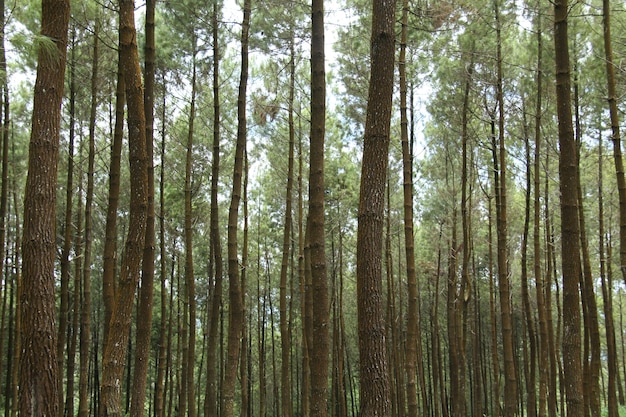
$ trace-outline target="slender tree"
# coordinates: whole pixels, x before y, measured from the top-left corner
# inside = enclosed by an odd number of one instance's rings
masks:
[[[146,234],[141,267],[141,284],[139,292],[138,315],[142,319],[137,321],[136,336],[136,343],[137,347],[135,351],[131,406],[131,416],[142,417],[144,413],[151,340],[154,284],[155,274],[155,248],[156,244],[155,227],[155,198],[153,126],[154,122],[155,49],[155,0],[147,0],[146,4],[145,27],[144,64],[144,109],[146,121],[146,147],[148,183]]]
[[[244,157],[247,135],[246,105],[248,74],[248,48],[251,7],[251,0],[245,0],[243,7],[243,16],[241,38],[241,69],[237,105],[238,123],[231,197],[228,219],[228,235],[227,239],[229,292],[229,321],[227,355],[221,397],[221,412],[223,417],[234,417],[234,399],[237,371],[241,353],[241,338],[244,320],[243,299],[240,278],[240,267],[238,255],[238,230],[239,208],[241,196]]]
[[[289,260],[291,250],[293,198],[293,187],[295,144],[294,107],[295,81],[296,76],[295,71],[295,46],[294,31],[291,27],[290,48],[290,76],[288,110],[289,142],[287,184],[285,195],[285,218],[283,230],[283,243],[280,276],[280,298],[279,302],[281,342],[281,380],[282,394],[281,413],[282,417],[290,417],[292,413],[290,364],[291,352],[291,335],[289,321],[287,301],[287,287]]]
[[[402,1],[402,27],[400,48],[400,53],[398,61],[401,102],[400,106],[401,122],[401,137],[403,168],[404,226],[404,233],[408,297],[407,327],[406,334],[406,362],[408,414],[413,416],[418,414],[418,399],[417,395],[418,373],[418,361],[421,355],[421,339],[419,331],[417,277],[415,266],[414,231],[413,218],[413,180],[411,147],[409,143],[407,108],[407,93],[406,58],[409,4],[407,0]],[[426,402],[425,396],[422,401]]]
[[[28,165],[24,203],[24,223],[22,245],[22,270],[23,284],[21,293],[20,310],[22,322],[21,335],[19,410],[21,416],[57,416],[59,407],[58,396],[57,340],[54,266],[56,251],[56,183],[58,167],[61,112],[61,103],[63,95],[70,8],[70,0],[42,0],[41,28],[42,42],[39,48],[37,58],[38,63],[33,106]]]
[[[324,34],[324,0],[312,0],[311,76],[311,122],[310,145],[309,200],[308,234],[310,255],[311,277],[312,315],[311,331],[312,341],[310,346],[311,396],[310,409],[312,417],[322,417],[327,416],[328,387],[329,333],[329,312],[327,268],[325,252],[324,185],[324,149],[325,137],[326,95]]]
[[[128,112],[129,152],[130,172],[133,179],[130,185],[130,208],[128,233],[125,245],[118,286],[113,312],[109,326],[108,339],[105,344],[100,392],[100,415],[114,417],[122,415],[121,398],[122,379],[127,353],[129,334],[136,289],[140,276],[140,266],[145,242],[148,190],[148,174],[146,148],[146,135],[143,88],[136,39],[137,39],[134,20],[134,0],[120,0],[119,7],[120,54],[124,77]]]
[[[561,203],[561,237],[563,285],[563,299],[562,308],[563,326],[562,347],[565,395],[568,417],[582,417],[584,413],[582,389],[581,350],[581,332],[579,279],[581,274],[577,184],[578,175],[577,152],[572,123],[571,102],[571,90],[568,33],[568,0],[557,0],[554,4],[554,33],[556,72],[556,92],[559,140],[559,172]]]
[[[377,0],[373,2],[371,42],[371,68],[365,128],[359,205],[357,239],[357,293],[360,370],[360,415],[364,417],[389,415],[390,410],[390,393],[385,346],[385,326],[383,308],[381,260],[385,178],[387,174],[392,96],[394,76],[395,34],[395,0]]]
[[[218,26],[219,18],[217,1],[214,0],[212,21],[213,55],[213,138],[211,184],[210,235],[211,251],[213,255],[214,284],[211,299],[208,348],[207,357],[207,383],[205,401],[205,417],[217,417],[219,413],[217,364],[218,332],[220,320],[220,313],[222,298],[223,264],[221,239],[220,235],[218,193],[219,189],[220,141],[221,118],[219,80],[220,54]]]

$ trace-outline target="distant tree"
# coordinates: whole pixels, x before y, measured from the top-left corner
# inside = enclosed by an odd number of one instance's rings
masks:
[[[63,96],[70,9],[70,0],[42,0],[41,39],[37,56],[38,63],[34,97],[28,166],[24,203],[24,225],[22,253],[23,282],[20,305],[22,325],[21,332],[21,347],[19,383],[19,411],[21,416],[57,416],[59,406],[58,387],[56,310],[55,289],[56,221],[57,172],[58,168],[61,113],[61,103]]]
[[[371,68],[365,126],[358,220],[357,241],[357,289],[359,352],[360,362],[360,415],[364,417],[389,415],[391,407],[390,388],[388,379],[382,282],[382,239],[385,189],[387,173],[394,75],[395,41],[395,0],[374,0],[373,5],[373,16],[371,38]]]

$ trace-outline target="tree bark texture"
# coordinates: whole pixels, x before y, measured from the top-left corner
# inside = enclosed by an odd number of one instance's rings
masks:
[[[578,176],[577,153],[572,123],[571,102],[571,88],[567,23],[568,5],[567,0],[557,0],[554,4],[554,33],[556,69],[556,92],[559,140],[559,173],[561,200],[561,239],[563,284],[563,300],[562,309],[563,325],[562,346],[564,382],[568,417],[582,417],[584,413],[582,389],[580,297],[579,282],[581,271],[577,184]]]
[[[311,122],[310,145],[309,202],[309,244],[311,267],[311,293],[313,298],[312,309],[312,343],[309,347],[310,358],[311,396],[310,408],[312,417],[323,417],[327,415],[328,390],[329,332],[329,309],[327,269],[325,252],[324,175],[324,145],[325,141],[326,93],[324,37],[324,0],[312,0],[311,78]]]
[[[144,106],[144,94],[136,40],[137,38],[134,23],[134,0],[119,0],[120,50],[121,65],[125,83],[128,115],[129,149],[130,175],[131,173],[129,227],[125,244],[117,292],[107,340],[104,351],[100,399],[100,416],[117,417],[122,416],[121,397],[122,381],[127,352],[130,326],[137,285],[140,277],[140,267],[145,242],[148,195],[148,164],[146,150],[146,134]]]
[[[365,127],[357,234],[357,286],[358,332],[360,364],[360,416],[365,417],[388,415],[391,410],[385,337],[384,304],[382,285],[382,239],[386,181],[388,161],[391,109],[394,79],[395,37],[395,0],[374,0],[373,5],[373,17],[371,37],[371,69]]]
[[[241,353],[241,341],[244,321],[243,298],[240,280],[240,267],[238,255],[238,230],[239,208],[241,197],[244,156],[247,136],[246,107],[248,72],[248,44],[251,9],[251,0],[245,0],[243,7],[243,16],[241,38],[241,68],[237,106],[238,119],[237,138],[233,173],[232,190],[228,219],[228,232],[227,241],[229,292],[229,321],[226,364],[224,372],[224,380],[222,386],[221,408],[222,416],[227,417],[234,417],[234,398],[238,366]]]
[[[58,395],[57,340],[54,267],[56,252],[56,215],[57,177],[59,153],[59,138],[70,10],[70,0],[42,0],[41,34],[54,43],[54,48],[39,47],[37,75],[35,86],[30,143],[24,205],[24,228],[22,244],[23,263],[22,268],[23,283],[19,308],[22,322],[21,338],[19,410],[21,416],[38,416],[57,417],[59,408]]]

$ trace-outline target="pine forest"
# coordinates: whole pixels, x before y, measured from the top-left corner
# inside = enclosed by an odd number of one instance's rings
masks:
[[[418,417],[626,417],[626,180],[621,133],[626,115],[626,2],[611,0],[264,0],[0,0],[0,415],[7,417]]]

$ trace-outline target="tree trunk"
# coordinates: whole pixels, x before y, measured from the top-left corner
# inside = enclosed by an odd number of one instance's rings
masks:
[[[167,371],[167,351],[168,345],[167,334],[168,330],[167,313],[166,259],[165,238],[165,201],[164,193],[165,183],[164,178],[166,158],[165,156],[166,130],[165,99],[166,95],[164,90],[161,119],[162,124],[160,180],[159,187],[159,241],[160,263],[160,285],[161,293],[160,298],[161,306],[160,329],[158,349],[157,374],[155,385],[155,398],[154,413],[155,417],[165,417],[165,382]]]
[[[400,81],[401,102],[400,106],[401,120],[401,136],[403,171],[404,225],[404,237],[406,262],[408,307],[406,337],[406,372],[407,378],[406,383],[408,410],[408,415],[413,416],[418,414],[417,378],[418,360],[421,361],[421,337],[419,328],[417,278],[415,267],[415,259],[413,215],[413,186],[412,157],[409,141],[407,109],[406,51],[407,41],[409,5],[407,0],[403,0],[402,7],[402,26],[400,52],[398,64]],[[427,402],[424,395],[422,401]]]
[[[600,132],[598,146],[598,232],[600,267],[600,276],[602,289],[603,309],[606,328],[607,363],[608,374],[607,399],[608,417],[618,417],[618,410],[616,381],[617,371],[617,360],[615,330],[613,318],[612,295],[613,294],[612,281],[608,279],[606,272],[605,241],[604,211],[603,192],[603,156],[602,135]]]
[[[191,96],[187,141],[185,173],[184,226],[185,268],[185,301],[188,312],[184,319],[188,334],[187,349],[183,358],[182,381],[183,387],[181,397],[181,408],[179,412],[183,415],[187,414],[191,417],[195,417],[195,409],[194,402],[195,392],[194,385],[196,314],[195,291],[195,281],[193,255],[192,196],[193,141],[194,137],[194,126],[196,114],[196,71],[197,66],[196,59],[197,50],[195,33],[193,39],[192,63]]]
[[[217,2],[213,3],[213,32],[213,111],[213,143],[211,181],[210,237],[211,251],[213,255],[214,281],[213,293],[210,299],[211,305],[207,359],[207,392],[205,402],[205,417],[217,417],[219,412],[217,358],[218,334],[222,296],[223,266],[219,221],[218,188],[219,184],[220,150],[220,106],[219,83],[219,70],[220,54],[218,30],[218,15]]]
[[[282,400],[281,417],[288,417],[292,416],[290,367],[291,359],[291,336],[287,306],[287,285],[289,261],[291,246],[293,199],[292,194],[293,188],[295,142],[294,111],[295,73],[295,36],[292,29],[290,40],[290,76],[288,110],[289,145],[288,156],[288,162],[287,185],[285,197],[285,218],[283,232],[283,243],[280,276],[280,299],[279,303],[280,317],[281,353],[281,388]]]
[[[124,133],[124,109],[126,101],[125,83],[120,49],[118,53],[118,61],[115,110],[115,122],[111,148],[108,187],[108,201],[106,219],[103,264],[102,289],[104,309],[104,322],[103,347],[107,344],[110,320],[112,316],[116,290],[115,278],[117,267],[117,222],[119,199],[122,145]]]
[[[537,405],[536,384],[537,356],[536,347],[537,347],[535,326],[533,314],[531,307],[528,280],[528,243],[530,224],[531,188],[531,173],[530,142],[526,120],[524,120],[525,155],[526,159],[526,186],[525,197],[524,226],[522,240],[521,271],[521,292],[526,331],[528,337],[527,344],[529,347],[529,361],[525,364],[526,374],[525,382],[526,394],[526,411],[529,417],[537,417]]]
[[[513,346],[513,334],[511,312],[510,284],[507,237],[507,194],[506,190],[507,172],[504,121],[504,102],[503,91],[501,21],[498,0],[494,4],[495,10],[497,45],[497,80],[496,91],[498,110],[498,131],[499,171],[496,176],[496,207],[497,231],[498,285],[500,298],[501,328],[503,348],[504,370],[505,381],[504,386],[504,417],[512,417],[516,414],[517,402],[517,382]]]
[[[310,170],[309,177],[309,220],[310,226],[308,235],[310,244],[311,276],[312,281],[311,294],[313,298],[311,332],[313,342],[310,346],[311,396],[310,409],[312,417],[323,417],[327,416],[328,390],[329,331],[329,311],[327,270],[325,252],[325,229],[324,206],[325,202],[324,161],[325,124],[326,110],[325,102],[326,98],[324,30],[324,0],[312,0],[311,78]]]
[[[143,417],[144,413],[147,383],[147,377],[151,348],[152,314],[155,272],[155,199],[153,126],[154,122],[154,94],[155,72],[155,37],[154,30],[155,0],[147,0],[146,5],[144,54],[145,58],[144,75],[144,111],[146,119],[146,149],[148,176],[148,189],[145,245],[144,244],[139,295],[138,316],[136,332],[136,350],[134,360],[134,367],[132,387],[131,415],[137,417]]]
[[[542,271],[541,262],[542,256],[540,230],[540,218],[541,214],[540,197],[540,163],[541,149],[542,99],[543,73],[542,62],[543,46],[541,24],[541,14],[538,12],[536,21],[537,33],[537,61],[536,84],[537,88],[534,139],[535,143],[533,172],[534,170],[533,195],[533,269],[535,277],[537,310],[539,331],[539,380],[538,413],[539,417],[546,417],[549,373],[549,353],[545,295],[546,279]]]
[[[371,69],[364,139],[357,236],[357,300],[360,367],[360,415],[364,417],[389,415],[390,410],[390,390],[387,375],[387,361],[385,349],[385,327],[382,291],[381,259],[385,180],[387,174],[392,97],[394,77],[395,1],[376,0],[373,4],[373,17],[371,37]]]
[[[56,207],[59,136],[66,61],[70,7],[70,0],[42,0],[41,34],[54,42],[54,51],[39,48],[32,117],[32,128],[30,138],[28,172],[25,186],[22,272],[23,282],[20,305],[22,324],[20,367],[20,390],[19,407],[21,416],[57,416],[59,407],[58,396],[57,339],[55,293],[56,219]]]
[[[92,235],[93,231],[92,227],[93,219],[92,213],[94,188],[95,140],[96,116],[98,101],[97,93],[98,81],[98,50],[99,23],[95,21],[91,86],[91,106],[89,128],[87,183],[85,202],[84,254],[82,277],[81,313],[80,328],[80,336],[79,347],[80,351],[79,374],[79,402],[78,413],[79,417],[87,417],[89,413],[89,370],[91,339],[91,292],[92,246],[93,240]]]
[[[133,179],[130,185],[130,203],[129,228],[124,250],[118,289],[104,352],[100,400],[100,416],[117,417],[122,416],[121,401],[121,381],[126,360],[129,332],[137,284],[140,276],[140,266],[145,243],[148,193],[148,173],[146,147],[146,134],[143,91],[136,39],[137,39],[134,23],[134,0],[120,0],[119,8],[120,22],[120,53],[126,89],[128,116],[130,175]]]
[[[559,161],[559,171],[561,202],[561,240],[563,283],[563,335],[562,339],[564,378],[568,417],[582,417],[584,413],[582,393],[582,375],[580,359],[581,355],[579,278],[581,273],[580,256],[580,236],[578,212],[577,180],[578,176],[577,153],[572,124],[569,54],[567,23],[568,5],[566,0],[557,0],[554,4],[554,37],[556,56],[556,90],[560,156]]]
[[[240,280],[240,267],[238,255],[238,228],[239,208],[241,197],[243,162],[247,136],[246,106],[248,71],[248,44],[251,8],[251,0],[245,0],[243,7],[243,17],[241,39],[241,70],[237,103],[238,111],[238,124],[231,198],[228,219],[228,267],[229,289],[229,318],[227,358],[224,379],[222,387],[221,410],[223,417],[234,417],[234,398],[237,375],[237,369],[240,357],[244,316],[243,305],[243,298]]]
[[[70,306],[69,289],[71,261],[70,256],[73,234],[72,211],[74,188],[73,180],[74,160],[75,120],[76,96],[75,57],[75,38],[76,30],[74,24],[72,30],[72,40],[69,87],[70,87],[69,109],[68,159],[67,164],[66,195],[63,240],[60,263],[61,270],[60,275],[60,288],[59,327],[57,343],[59,378],[59,417],[63,417],[65,412],[64,401],[63,372],[65,368],[65,359],[66,337],[69,331],[68,322]],[[74,374],[68,375],[68,386],[71,377],[73,386]],[[7,135],[3,135],[3,140],[8,140]],[[4,17],[4,7],[0,12]],[[3,151],[3,157],[8,152]],[[70,360],[68,358],[68,369]],[[71,329],[72,333],[76,329]],[[3,269],[0,264],[0,270]]]

